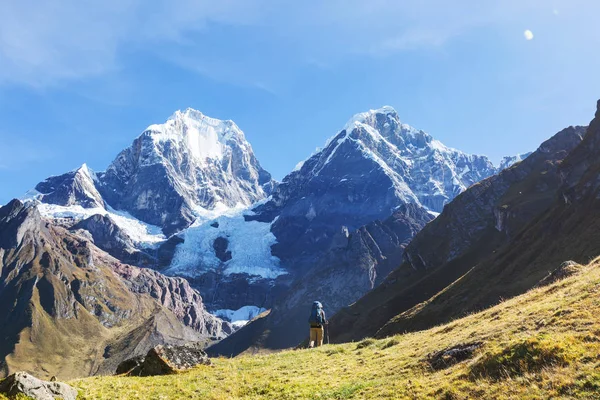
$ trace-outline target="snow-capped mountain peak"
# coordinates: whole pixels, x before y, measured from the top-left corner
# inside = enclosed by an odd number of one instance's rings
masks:
[[[48,203],[64,206],[80,205],[86,208],[104,207],[104,201],[96,186],[98,179],[95,173],[84,163],[82,166],[63,175],[50,177],[36,186],[34,191],[29,191],[29,198],[33,198]]]
[[[496,169],[487,157],[467,154],[446,146],[428,134],[401,122],[398,114],[392,107],[387,106],[354,115],[337,134],[327,141],[325,146],[295,168],[280,184],[268,202],[256,209],[258,219],[268,222],[279,216],[273,223],[273,230],[278,241],[276,253],[283,261],[293,254],[326,249],[342,226],[349,230],[356,229],[375,220],[385,219],[399,207],[410,204],[421,210],[439,213],[447,203],[469,186],[495,173]]]
[[[510,167],[515,164],[522,161],[530,155],[533,153],[531,152],[526,152],[528,153],[519,154],[512,156],[505,156],[501,161],[499,166],[499,170],[503,170]]]
[[[196,162],[203,163],[207,159],[222,160],[225,156],[229,147],[236,145],[247,151],[249,146],[245,139],[244,134],[232,120],[221,120],[209,117],[197,110],[189,108],[184,111],[178,110],[164,124],[154,124],[148,127],[144,133],[150,136],[158,147],[167,142],[182,147],[191,155]]]
[[[131,146],[120,153],[102,177],[103,187],[108,203],[119,209],[126,210],[145,222],[167,228],[168,233],[190,224],[198,216],[216,208],[225,209],[248,206],[266,197],[272,189],[273,181],[270,174],[261,167],[243,133],[233,121],[211,118],[196,110],[189,108],[183,111],[177,111],[164,123],[150,125],[134,142]]]
[[[382,118],[390,120],[396,122],[396,125],[400,123],[398,114],[394,108],[390,106],[384,106],[378,109],[372,109],[368,111],[355,114],[346,124],[343,129],[350,132],[357,127],[366,125],[372,128],[376,128],[377,126],[378,119]]]

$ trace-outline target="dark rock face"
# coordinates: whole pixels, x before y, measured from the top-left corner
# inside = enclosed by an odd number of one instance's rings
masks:
[[[145,356],[138,356],[133,358],[125,360],[119,364],[117,368],[115,373],[116,375],[129,374],[133,372],[134,370],[139,371],[144,361]]]
[[[586,127],[569,127],[545,142],[532,154],[519,164],[473,186],[447,206],[440,218],[435,220],[428,229],[416,237],[406,250],[405,260],[415,269],[427,269],[452,261],[474,245],[482,236],[485,231],[491,228],[507,238],[512,238],[523,226],[545,210],[554,202],[557,191],[561,183],[560,163],[581,141],[585,133]],[[529,197],[529,201],[520,201]]]
[[[147,376],[166,375],[184,371],[199,365],[210,365],[211,363],[201,344],[193,343],[178,346],[167,345],[165,346],[157,346],[151,349],[143,359],[139,358],[124,361],[117,369],[117,371],[123,371],[131,376]]]
[[[218,237],[213,243],[213,247],[215,251],[216,256],[223,262],[227,262],[227,261],[232,259],[232,252],[227,250],[229,243],[228,239],[223,237]]]
[[[342,310],[333,320],[331,336],[334,341],[358,340],[366,336],[382,337],[404,331],[425,329],[494,304],[501,299],[520,294],[534,286],[546,275],[548,265],[593,254],[592,246],[573,244],[574,229],[591,230],[595,220],[590,218],[584,224],[573,208],[568,215],[565,209],[565,181],[568,176],[566,166],[574,166],[586,157],[579,153],[591,133],[588,128],[584,142],[585,127],[570,127],[560,132],[544,143],[526,159],[494,176],[474,185],[445,207],[441,215],[419,232],[405,250],[404,261],[380,286],[349,307]]]
[[[157,252],[156,256],[158,264],[157,265],[158,269],[161,270],[166,267],[170,265],[178,245],[184,242],[185,240],[176,235],[174,235],[165,242],[160,245]]]
[[[39,199],[44,202],[64,206],[80,205],[85,208],[89,208],[104,207],[104,201],[97,189],[97,177],[85,164],[77,170],[58,176],[49,178],[37,185],[35,189],[42,194]]]
[[[114,257],[125,263],[141,266],[148,265],[156,265],[157,259],[150,255],[135,248],[135,244],[129,236],[115,224],[109,216],[97,214],[74,225],[71,230],[75,231],[79,229],[83,229],[91,234],[94,244]]]
[[[251,281],[246,274],[239,274],[223,275],[216,272],[209,272],[201,275],[197,278],[189,279],[191,285],[200,292],[211,310],[224,309],[236,310],[247,305],[254,305],[260,308],[271,308],[289,289],[290,282],[286,276],[278,278],[274,281],[270,279],[262,279],[256,276]]]
[[[0,383],[0,393],[12,397],[20,395],[26,396],[35,400],[52,400],[56,399],[69,400],[75,400],[78,394],[77,390],[67,384],[60,382],[49,382],[38,379],[24,372],[19,372],[9,376]]]

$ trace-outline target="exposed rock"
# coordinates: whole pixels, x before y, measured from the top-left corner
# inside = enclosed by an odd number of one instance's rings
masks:
[[[145,356],[138,356],[126,360],[120,363],[117,368],[115,373],[118,375],[126,374],[130,374],[133,370],[139,371],[145,359]]]
[[[480,348],[483,344],[482,342],[473,342],[471,343],[461,344],[433,353],[428,355],[426,361],[429,366],[434,370],[439,370],[444,369],[473,357],[475,351]]]
[[[154,257],[142,251],[136,249],[135,244],[131,238],[107,215],[96,214],[96,215],[81,221],[70,228],[74,231],[82,229],[90,233],[95,245],[107,252],[124,263],[140,266],[156,265],[157,261]]]
[[[215,255],[223,262],[226,262],[232,259],[232,253],[228,250],[229,242],[227,238],[221,237],[217,237],[213,243],[213,247],[215,251]]]
[[[161,244],[157,252],[158,266],[160,270],[170,265],[178,245],[184,242],[184,239],[183,239],[177,235],[174,235],[165,242]]]
[[[181,278],[167,277],[154,270],[138,268],[117,262],[112,262],[112,268],[124,281],[133,293],[147,293],[162,305],[171,311],[186,325],[205,335],[210,336],[224,337],[232,332],[232,328],[230,324],[211,315],[204,309],[203,300],[199,292],[191,287],[187,280]]]
[[[37,197],[42,202],[64,206],[80,205],[85,208],[104,207],[104,201],[97,189],[98,180],[96,175],[85,164],[78,169],[59,176],[50,177],[36,186],[36,191],[40,193]]]
[[[539,282],[536,286],[541,287],[546,286],[558,281],[566,278],[577,273],[582,270],[582,265],[573,261],[565,261],[556,269],[550,273]]]
[[[50,382],[41,380],[24,372],[19,372],[9,376],[0,383],[0,393],[11,397],[19,395],[24,395],[35,400],[52,400],[56,399],[69,400],[76,400],[78,393],[76,389],[62,382]]]
[[[180,346],[164,345],[166,346],[158,346],[150,350],[146,356],[141,360],[138,358],[126,361],[120,365],[117,371],[124,371],[131,367],[127,373],[132,376],[143,376],[166,375],[184,371],[195,367],[199,365],[210,365],[211,361],[203,350],[203,346],[197,343],[191,343]]]

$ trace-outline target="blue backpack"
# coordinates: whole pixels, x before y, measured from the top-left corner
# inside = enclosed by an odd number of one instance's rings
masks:
[[[310,316],[308,322],[312,325],[323,325],[325,322],[323,316],[323,312],[322,314],[323,307],[321,303],[317,301],[315,301],[312,306],[312,308]]]

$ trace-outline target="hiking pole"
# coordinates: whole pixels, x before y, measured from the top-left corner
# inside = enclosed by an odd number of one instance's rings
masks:
[[[329,321],[327,321],[326,326],[327,330],[326,328],[327,343],[328,345],[330,344],[329,333]]]

